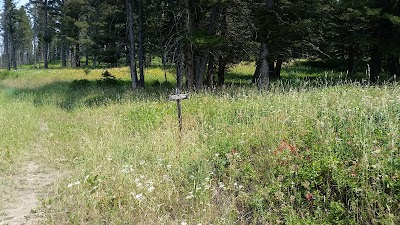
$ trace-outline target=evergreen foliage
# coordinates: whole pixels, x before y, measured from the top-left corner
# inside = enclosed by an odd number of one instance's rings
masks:
[[[179,64],[179,74],[186,75],[186,87],[200,89],[204,86],[211,86],[224,83],[225,71],[229,64],[244,61],[254,61],[261,59],[259,47],[263,46],[268,66],[264,66],[264,75],[279,78],[282,63],[301,58],[316,59],[327,61],[336,61],[337,67],[352,73],[365,70],[367,62],[370,67],[372,82],[377,82],[382,71],[392,75],[399,74],[400,8],[398,1],[358,0],[310,0],[302,1],[280,0],[190,0],[168,1],[163,0],[133,1],[133,10],[131,14],[127,14],[126,1],[120,0],[109,1],[79,0],[31,0],[26,9],[15,9],[14,2],[7,0],[8,11],[3,13],[3,32],[8,41],[8,51],[3,51],[3,62],[12,60],[12,48],[20,55],[25,54],[24,59],[18,60],[17,64],[26,64],[44,61],[46,68],[49,61],[61,60],[64,67],[98,66],[115,67],[129,64],[129,39],[127,31],[127,18],[132,16],[135,33],[135,46],[139,70],[138,87],[143,86],[144,74],[143,66],[149,66],[153,57],[160,57],[165,69],[168,64]],[[15,43],[11,43],[10,35],[14,37]],[[29,15],[34,23],[30,24]],[[29,45],[33,41],[34,49]],[[80,64],[83,59],[85,64]]]

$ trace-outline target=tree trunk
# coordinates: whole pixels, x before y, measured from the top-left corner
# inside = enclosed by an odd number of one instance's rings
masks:
[[[72,68],[76,67],[75,52],[73,49],[70,49],[70,67]]]
[[[273,59],[272,58],[268,64],[269,70],[269,77],[274,78],[275,78],[275,60]]]
[[[85,67],[88,67],[89,65],[89,55],[87,51],[85,53]]]
[[[48,63],[49,57],[49,46],[50,40],[48,24],[48,0],[45,0],[44,3],[45,14],[44,12],[45,19],[44,30],[45,30],[44,37],[44,46],[43,44],[44,50],[44,68],[48,69],[46,68],[48,68],[49,61]]]
[[[226,62],[225,61],[222,56],[219,57],[218,68],[218,85],[220,86],[224,85],[225,77]]]
[[[186,66],[187,70],[186,75],[187,88],[189,89],[193,89],[194,85],[194,64],[193,49],[194,47],[190,39],[192,38],[193,30],[193,0],[185,0],[186,19],[186,23],[185,27],[186,31],[186,37],[184,51]]]
[[[4,46],[5,60],[6,68],[9,72],[11,69],[11,63],[9,47],[9,43],[10,37],[9,38],[10,31],[9,29],[11,16],[9,15],[10,11],[9,6],[10,8],[10,6],[6,0],[4,3],[4,18],[3,16],[5,26],[4,31]]]
[[[4,32],[4,45],[5,61],[6,68],[9,72],[11,69],[11,64],[9,46],[9,34],[7,28]]]
[[[77,67],[81,67],[80,56],[80,46],[81,45],[77,44],[75,46],[75,51],[74,53],[75,57],[74,61],[75,59],[75,66]]]
[[[177,49],[177,53],[178,51],[175,61],[176,59],[176,68],[177,78],[176,76],[177,83],[177,87],[178,89],[182,89],[182,83],[184,65],[183,58],[183,52],[182,50],[180,41],[178,41]],[[164,68],[165,71],[165,67],[166,59],[163,60]],[[166,72],[165,73],[165,78],[167,82]]]
[[[280,79],[281,77],[281,72],[283,61],[282,59],[278,59],[276,63],[275,70],[274,69],[274,74],[277,79]]]
[[[13,8],[12,10],[13,5],[12,1],[4,1],[5,5],[9,5],[7,6],[9,7],[6,6],[8,19],[7,17],[6,19],[7,21],[6,27],[7,26],[8,39],[9,43],[10,46],[6,47],[10,50],[11,50],[11,55],[10,60],[12,64],[14,70],[17,70],[17,60],[16,49],[17,47],[15,43],[15,28],[11,18],[13,16],[11,12],[12,12]]]
[[[206,79],[206,83],[208,87],[212,87],[214,83],[214,61],[215,61],[214,57],[210,52],[209,57],[209,59],[207,72]]]
[[[94,53],[93,58],[93,68],[96,68],[97,66],[97,57]]]
[[[383,54],[382,50],[378,45],[374,45],[371,53],[370,70],[370,82],[375,83],[378,81],[380,73],[382,68],[382,64]]]
[[[127,25],[128,32],[128,36],[129,56],[129,64],[131,76],[131,85],[132,89],[138,89],[140,86],[137,75],[136,68],[136,63],[135,40],[134,31],[133,10],[133,4],[132,0],[126,0],[127,10],[127,15],[128,27]]]
[[[203,81],[206,74],[207,63],[209,62],[209,57],[211,54],[211,48],[207,47],[203,52],[199,59],[199,68],[197,69],[198,73],[196,73],[196,89],[202,89],[203,87]],[[219,15],[220,7],[220,3],[215,3],[217,4],[214,4],[211,10],[211,14],[208,27],[207,35],[211,36],[216,34],[215,33],[216,29]],[[207,77],[207,81],[209,79],[208,75]],[[209,82],[207,82],[207,85],[209,85]]]
[[[259,74],[260,68],[260,64],[258,59],[256,62],[256,67],[255,72],[252,79],[252,83],[256,83],[257,79],[257,75]]]
[[[67,48],[64,42],[63,43],[61,49],[61,54],[62,66],[64,69],[67,65],[67,52],[66,48]]]
[[[33,46],[34,62],[34,68],[37,68],[36,63],[37,65],[37,50],[38,46],[37,41],[37,36],[36,34],[34,35]]]
[[[140,86],[143,87],[144,87],[145,82],[144,79],[144,69],[145,59],[144,40],[144,23],[143,0],[137,0],[138,10],[138,32],[139,36],[138,37],[139,57],[139,64],[140,82]]]
[[[162,62],[164,74],[165,82],[168,82],[167,75],[166,65],[167,61],[166,51],[165,48],[162,48]],[[179,52],[178,54],[182,53],[181,52],[180,42],[179,44],[178,42],[178,46],[177,48]],[[176,65],[178,65],[177,63]]]
[[[255,75],[254,77],[258,87],[261,88],[267,88],[269,83],[269,68],[267,60],[268,54],[269,54],[266,42],[262,41],[260,45],[260,54],[258,63]]]
[[[202,54],[197,51],[196,50],[197,55],[196,53],[194,59],[195,64],[194,66],[195,74],[194,72],[195,80],[195,89],[197,90],[201,90],[203,87],[203,66],[201,65],[206,64],[202,62],[206,59],[202,58]]]
[[[17,61],[16,48],[15,41],[13,36],[15,36],[11,33],[10,32],[11,46],[11,56],[13,68],[15,70],[17,70]]]

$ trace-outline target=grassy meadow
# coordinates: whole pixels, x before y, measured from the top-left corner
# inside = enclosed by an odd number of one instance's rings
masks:
[[[183,101],[183,130],[180,134],[177,124],[176,103],[167,101],[167,95],[174,93],[174,75],[168,70],[166,83],[163,70],[154,67],[146,71],[147,89],[136,91],[130,91],[128,68],[111,69],[107,70],[117,79],[102,79],[103,70],[89,70],[61,69],[37,70],[26,68],[13,72],[2,72],[0,83],[0,175],[11,178],[25,161],[34,161],[49,168],[66,172],[61,181],[53,184],[49,194],[42,199],[43,224],[400,224],[400,85],[394,83],[369,86],[362,82],[350,82],[346,80],[332,80],[345,75],[337,73],[315,72],[322,78],[314,79],[298,79],[308,75],[304,69],[286,68],[283,81],[273,81],[269,91],[261,91],[250,85],[253,64],[239,64],[229,70],[226,87],[191,94],[189,100]]]

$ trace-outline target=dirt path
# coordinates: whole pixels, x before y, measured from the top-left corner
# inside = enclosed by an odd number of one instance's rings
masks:
[[[41,216],[40,207],[41,203],[39,199],[45,197],[48,192],[50,185],[60,178],[60,173],[43,168],[38,164],[32,161],[24,164],[21,168],[21,172],[9,178],[0,177],[0,225],[19,225],[23,224],[28,225],[39,224]]]

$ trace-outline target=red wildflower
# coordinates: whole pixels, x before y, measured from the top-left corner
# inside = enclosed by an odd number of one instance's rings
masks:
[[[314,196],[310,193],[308,193],[306,194],[306,198],[309,202],[310,201],[314,200]]]
[[[314,199],[312,194],[311,193],[307,193],[305,196],[306,200],[311,201]]]

